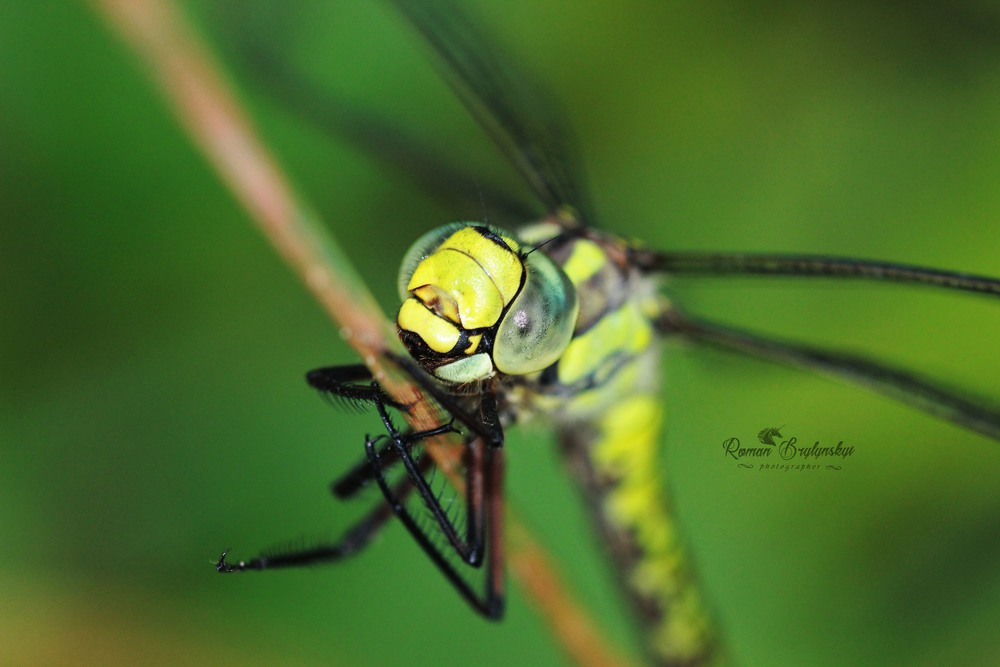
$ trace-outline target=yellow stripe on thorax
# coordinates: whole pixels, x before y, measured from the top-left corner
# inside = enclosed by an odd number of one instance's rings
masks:
[[[590,278],[603,268],[607,260],[606,254],[596,243],[583,239],[574,244],[573,251],[567,261],[562,265],[562,269],[574,284],[579,287]]]
[[[629,300],[617,311],[605,315],[589,330],[576,336],[560,358],[558,378],[561,383],[569,385],[595,373],[598,385],[606,380],[605,374],[609,372],[617,357],[622,355],[635,356],[647,349],[653,340],[652,325],[637,305]]]

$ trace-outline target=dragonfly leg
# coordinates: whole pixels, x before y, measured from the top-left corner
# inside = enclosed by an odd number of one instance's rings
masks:
[[[365,488],[375,477],[375,473],[366,456],[331,484],[331,492],[337,499],[346,499],[354,497],[358,492]],[[385,467],[393,465],[399,461],[397,450],[389,443],[385,443],[379,453]]]
[[[413,444],[425,439],[455,431],[452,425],[448,424],[429,430],[405,434],[400,433],[393,424],[384,405],[376,403],[391,445],[395,450],[413,484],[428,510],[461,560],[467,564],[478,567],[482,563],[484,537],[482,529],[483,498],[484,466],[483,449],[478,436],[467,441],[465,453],[467,518],[465,537],[460,536],[454,522],[442,505],[438,496],[420,472],[411,451]],[[378,455],[374,440],[368,439],[365,444],[369,462],[376,471],[376,480],[383,476],[385,464]],[[394,501],[386,494],[387,501]],[[430,457],[424,455],[421,461]]]
[[[468,516],[466,540],[459,539],[456,528],[436,496],[419,474],[409,476],[428,508],[455,551],[465,564],[477,567],[481,565],[484,540],[490,544],[483,593],[477,593],[430,537],[386,480],[375,440],[368,438],[366,442],[366,453],[376,473],[376,480],[391,509],[399,518],[414,539],[435,565],[469,604],[487,619],[502,618],[504,606],[502,589],[503,581],[500,534],[501,512],[502,451],[480,445],[471,458],[467,473]],[[400,456],[409,474],[412,458],[407,450],[408,440],[417,437],[424,437],[424,432],[402,436],[389,421],[382,408],[383,417],[390,432],[389,437],[401,451]],[[485,524],[487,535],[482,532],[483,522],[481,518],[488,506],[492,514]]]
[[[216,564],[217,571],[223,573],[296,567],[334,562],[357,552],[366,546],[393,514],[392,509],[383,503],[378,503],[368,514],[352,527],[337,542],[321,544],[302,549],[277,550],[259,555],[249,560],[230,564],[226,560],[228,550],[222,553]],[[367,457],[332,484],[333,493],[339,498],[352,497],[375,477],[376,473]],[[399,455],[391,443],[386,443],[380,452],[384,468],[399,464]],[[405,499],[413,491],[414,483],[411,475],[406,475],[395,485],[394,496]],[[413,464],[416,475],[422,479],[431,469],[434,461],[429,457],[424,457]],[[332,370],[339,372],[343,366]],[[375,398],[376,403],[380,405],[379,399]],[[377,390],[373,395],[378,396]]]
[[[366,516],[345,532],[337,542],[321,544],[302,549],[278,550],[263,553],[249,560],[242,560],[231,563],[227,562],[228,549],[223,552],[216,563],[216,570],[221,573],[242,572],[248,570],[259,570],[300,567],[334,562],[354,554],[365,547],[393,515],[391,508],[380,502],[373,507]],[[413,485],[408,477],[400,481],[393,491],[398,498],[405,498],[413,490]]]
[[[397,408],[402,407],[383,391],[380,385],[373,382],[370,370],[363,364],[324,367],[310,371],[306,375],[306,380],[309,385],[320,392],[325,398],[350,405],[363,407],[367,404],[373,404],[378,401]]]
[[[438,382],[432,378],[411,358],[389,352],[385,355],[406,372],[428,394],[446,411],[470,430],[482,437],[491,447],[500,448],[504,441],[503,427],[497,414],[494,389],[482,390],[482,407],[478,414],[470,413],[468,409],[461,405],[457,397],[444,391]]]
[[[394,426],[388,412],[389,407],[403,409],[388,396],[363,365],[319,368],[307,374],[307,382],[326,397],[354,404],[372,404],[377,410],[388,434],[365,440],[366,459],[352,468],[331,485],[334,495],[340,498],[352,497],[374,479],[387,502],[374,508],[336,542],[307,548],[264,553],[246,561],[227,562],[228,550],[222,553],[215,567],[221,573],[297,567],[334,562],[355,553],[367,545],[392,515],[396,514],[421,548],[466,601],[483,616],[494,620],[503,616],[502,505],[503,455],[501,447],[503,440],[495,399],[483,402],[478,420],[473,417],[452,397],[420,374],[417,381],[453,417],[449,422],[427,430],[403,433]],[[454,424],[457,420],[474,432],[464,443],[462,464],[464,468],[465,524],[461,531],[428,480],[434,469],[434,459],[425,452],[415,453],[415,446],[424,440],[458,432]],[[452,555],[441,549],[407,507],[406,499],[414,490],[451,547]],[[477,570],[486,564],[482,591],[477,593],[456,566],[458,561]],[[387,479],[387,470],[401,463],[406,474],[394,484]]]

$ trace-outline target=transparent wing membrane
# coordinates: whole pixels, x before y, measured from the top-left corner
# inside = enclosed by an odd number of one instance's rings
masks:
[[[496,39],[482,27],[465,17],[459,4],[443,0],[390,0],[419,32],[438,57],[442,75],[471,114],[520,173],[536,195],[552,213],[567,205],[574,207],[584,222],[593,223],[594,219],[582,176],[576,168],[579,163],[576,146],[570,135],[570,126],[557,104],[542,87],[535,84],[521,71],[512,66],[513,59],[498,49]]]
[[[272,28],[270,40],[255,39],[251,30],[239,30],[228,33],[234,36],[234,48],[245,69],[271,102],[340,143],[346,142],[357,151],[412,182],[415,186],[465,213],[465,217],[476,217],[486,202],[492,215],[512,221],[521,221],[537,216],[537,209],[482,176],[457,167],[435,147],[398,127],[377,110],[360,107],[349,100],[317,85],[275,50],[274,44],[293,38],[294,31],[287,25],[280,35]],[[237,7],[228,14],[241,15]]]

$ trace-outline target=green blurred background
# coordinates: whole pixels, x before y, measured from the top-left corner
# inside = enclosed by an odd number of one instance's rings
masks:
[[[83,3],[7,0],[0,8],[0,664],[558,664],[563,657],[516,588],[503,623],[491,626],[471,613],[397,525],[363,555],[331,568],[223,578],[210,565],[224,546],[240,557],[285,540],[335,538],[366,505],[333,503],[326,484],[362,454],[362,434],[377,427],[371,416],[332,412],[301,380],[312,366],[353,362],[355,357],[189,143],[130,53]],[[616,3],[477,3],[474,11],[565,104],[578,133],[603,225],[658,248],[822,252],[874,257],[1000,275],[1000,9],[993,3]],[[664,467],[707,589],[738,665],[995,665],[1000,621],[1000,450],[996,444],[847,385],[713,351],[670,344],[663,364],[669,419]],[[770,333],[867,352],[996,399],[998,308],[986,299],[902,287],[691,279],[670,285],[674,298],[689,310]],[[505,174],[503,164],[434,73],[411,34],[381,4],[284,3],[295,33],[261,34],[323,86],[381,112],[480,174]],[[395,264],[415,237],[432,226],[481,211],[454,211],[270,102],[241,71],[232,78],[283,167],[327,221],[388,313],[395,309]],[[633,640],[573,492],[545,431],[526,431],[508,439],[509,497],[560,560],[565,576],[613,636],[629,646]],[[746,472],[722,457],[721,441],[781,424],[799,438],[852,444],[857,451],[840,472]],[[203,35],[226,55],[237,23],[214,4],[188,3]]]

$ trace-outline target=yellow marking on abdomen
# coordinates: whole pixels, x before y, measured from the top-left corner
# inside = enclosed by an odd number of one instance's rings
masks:
[[[706,657],[702,653],[711,645],[709,621],[692,576],[686,566],[676,528],[662,485],[658,451],[663,413],[656,396],[640,394],[624,398],[615,403],[597,423],[599,430],[592,447],[592,457],[599,476],[614,479],[603,500],[602,509],[611,526],[630,535],[638,550],[638,558],[628,576],[628,583],[640,596],[656,603],[664,611],[657,627],[650,628],[652,650],[659,655],[672,660],[697,662]]]

